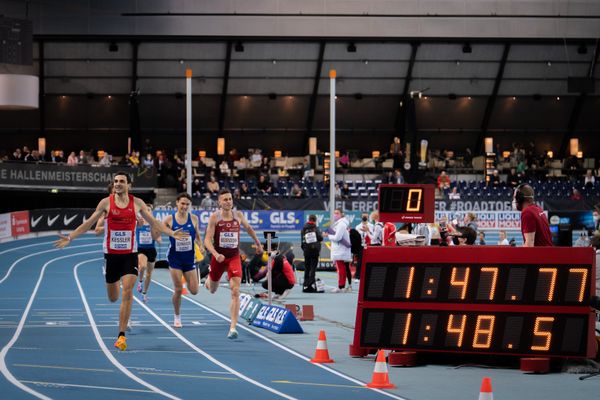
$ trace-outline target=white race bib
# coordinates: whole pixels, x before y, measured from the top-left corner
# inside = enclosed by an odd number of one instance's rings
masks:
[[[130,250],[132,247],[132,231],[111,231],[109,241],[109,248],[112,250]]]
[[[175,241],[175,250],[178,252],[185,252],[193,250],[192,236],[188,236],[188,237],[178,240]]]
[[[305,234],[304,239],[305,237],[305,242],[308,244],[316,243],[317,241],[317,239],[316,232],[309,232]]]
[[[224,248],[237,248],[238,246],[238,233],[236,232],[220,232],[219,241],[219,247]]]
[[[148,245],[152,244],[152,236],[151,232],[147,231],[139,231],[139,243],[143,245]]]

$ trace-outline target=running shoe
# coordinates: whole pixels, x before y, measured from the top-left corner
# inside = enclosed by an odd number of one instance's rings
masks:
[[[142,296],[143,302],[146,303],[148,302],[148,298],[147,294],[143,293]]]
[[[175,316],[173,326],[176,328],[182,328],[182,325],[181,318],[177,316]]]
[[[332,288],[331,293],[339,293],[345,290],[343,289],[345,288],[340,288],[342,289],[336,287],[336,288],[333,289]]]
[[[138,281],[137,287],[137,291],[141,293],[143,289],[142,286],[142,282],[140,281]]]
[[[127,347],[126,338],[125,336],[119,336],[117,340],[113,346],[121,351],[125,351]]]
[[[229,339],[234,340],[238,338],[238,334],[237,330],[233,329],[229,331],[227,337]]]

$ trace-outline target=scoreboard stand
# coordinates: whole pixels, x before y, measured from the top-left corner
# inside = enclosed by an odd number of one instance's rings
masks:
[[[348,349],[351,356],[362,357],[377,349],[389,349],[400,354],[391,353],[393,359],[399,359],[399,365],[414,365],[414,353],[464,354],[520,357],[523,371],[543,373],[549,371],[551,359],[593,358],[595,354],[595,314],[588,301],[595,290],[595,254],[591,248],[562,248],[558,247],[518,248],[498,246],[455,246],[451,247],[368,247],[364,253],[356,317],[354,341]]]

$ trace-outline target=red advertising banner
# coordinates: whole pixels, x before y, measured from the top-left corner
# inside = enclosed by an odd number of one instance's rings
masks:
[[[24,235],[30,233],[29,218],[29,211],[20,211],[16,212],[11,212],[11,226],[12,236]]]

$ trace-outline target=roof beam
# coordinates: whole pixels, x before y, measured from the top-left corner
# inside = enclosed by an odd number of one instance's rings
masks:
[[[510,43],[505,43],[501,60],[500,61],[500,65],[496,76],[492,93],[488,99],[484,113],[479,134],[476,142],[474,154],[480,154],[482,149],[483,141],[488,129],[490,121],[497,97],[500,85],[501,84],[505,68],[510,49]]]
[[[403,91],[401,96],[395,121],[394,130],[396,132],[400,131],[400,138],[402,143],[404,143],[406,134],[406,125],[408,100],[410,83],[412,79],[413,70],[419,45],[416,41],[411,44],[411,54],[405,80]]]
[[[230,68],[232,52],[232,40],[227,41],[226,48],[226,55],[224,68],[223,79],[223,83],[220,101],[220,107],[218,125],[218,134],[223,132],[226,113],[226,104],[228,89],[228,85],[230,74]],[[215,139],[215,147],[217,141]]]
[[[568,156],[567,151],[567,147],[570,137],[575,129],[576,129],[580,114],[587,97],[585,93],[580,93],[575,102],[569,119],[567,128],[562,138],[560,148],[558,154]],[[594,75],[595,66],[599,59],[600,47],[600,41],[597,41],[595,49],[588,71],[587,77],[594,79]]]
[[[314,122],[314,117],[316,108],[316,104],[318,96],[318,91],[321,77],[322,65],[323,67],[324,54],[326,43],[325,41],[319,41],[319,53],[315,72],[313,86],[313,90],[310,99],[307,117],[305,139],[305,152],[308,153],[308,138],[310,137]]]

